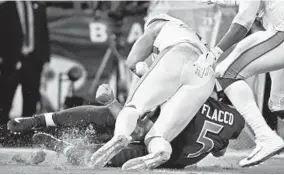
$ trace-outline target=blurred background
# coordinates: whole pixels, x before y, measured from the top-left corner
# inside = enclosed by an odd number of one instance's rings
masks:
[[[98,104],[95,100],[95,93],[98,86],[103,83],[110,84],[120,102],[124,103],[131,85],[132,75],[129,70],[125,67],[124,63],[133,43],[143,34],[143,26],[147,17],[160,13],[166,13],[181,19],[197,31],[202,38],[213,47],[227,31],[236,12],[236,8],[226,8],[215,5],[210,6],[193,1],[177,1],[158,0],[154,1],[33,1],[0,1],[0,21],[5,22],[5,27],[0,26],[0,123],[5,124],[10,117],[27,116],[37,113],[58,111],[63,109],[86,104]],[[255,93],[258,104],[265,114],[271,127],[277,129],[277,118],[270,113],[266,105],[269,92],[270,82],[268,75],[259,75],[248,80]],[[252,133],[245,129],[245,134],[241,135],[242,142],[235,147],[245,147],[240,145],[252,146]]]
[[[127,96],[128,88],[131,83],[131,75],[124,65],[124,62],[130,50],[132,45],[138,37],[142,35],[144,22],[147,16],[159,13],[167,13],[181,19],[198,31],[199,34],[211,45],[215,44],[228,28],[235,13],[234,9],[223,9],[223,12],[216,6],[209,6],[191,1],[61,1],[50,1],[45,3],[49,33],[50,49],[50,58],[49,68],[42,75],[42,80],[40,89],[41,95],[41,106],[38,106],[38,110],[50,112],[50,111],[63,109],[66,102],[66,96],[76,96],[84,99],[74,98],[68,103],[95,103],[94,95],[99,84],[104,83],[109,83],[115,92],[120,102],[124,102]],[[21,90],[19,85],[16,95],[10,115],[13,116],[21,116],[21,106],[22,100],[20,94]],[[75,82],[69,81],[68,72],[71,68],[78,68],[74,73],[81,74]]]

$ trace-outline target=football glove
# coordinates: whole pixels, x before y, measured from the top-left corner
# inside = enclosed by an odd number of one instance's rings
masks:
[[[195,68],[195,72],[198,76],[202,78],[203,76],[207,76],[209,72],[209,71],[212,67],[213,69],[215,68],[215,64],[217,60],[222,53],[222,50],[220,48],[216,47],[212,49],[210,49],[212,50],[199,56],[198,60],[194,63]]]

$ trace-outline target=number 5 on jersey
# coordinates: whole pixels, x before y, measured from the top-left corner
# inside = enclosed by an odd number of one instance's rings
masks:
[[[203,125],[203,127],[196,142],[202,144],[202,148],[198,151],[197,152],[188,154],[188,156],[186,157],[191,158],[198,157],[200,155],[204,153],[210,152],[214,147],[214,143],[212,139],[208,137],[207,138],[207,133],[210,132],[215,134],[219,134],[223,128],[223,126],[206,120]]]

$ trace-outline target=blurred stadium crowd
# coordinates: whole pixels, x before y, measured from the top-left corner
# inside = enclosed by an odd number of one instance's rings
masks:
[[[97,104],[93,95],[97,87],[103,81],[109,81],[109,77],[113,77],[113,86],[122,103],[127,94],[127,82],[123,81],[125,78],[125,68],[121,66],[124,58],[131,47],[131,45],[142,33],[143,22],[148,10],[149,2],[145,1],[61,1],[0,1],[0,21],[6,25],[1,25],[0,32],[0,119],[0,144],[12,146],[17,144],[14,140],[19,140],[8,133],[6,126],[7,122],[11,117],[22,116],[29,116],[41,112],[49,112],[85,104]],[[124,33],[122,31],[129,30],[129,26],[124,26],[124,21],[126,16],[134,16],[140,23],[138,34],[135,30],[133,36],[128,37],[128,46],[126,46]],[[65,50],[70,49],[75,42],[80,47],[89,47],[89,56],[72,54]],[[89,21],[103,21],[103,23],[90,25],[90,32],[85,32],[82,28],[86,24],[80,24],[80,16]],[[53,54],[64,55],[64,60],[59,63],[62,69],[52,66],[52,62]],[[62,33],[57,27],[58,26],[66,25],[70,27],[68,32]],[[66,42],[65,38],[70,47],[68,49],[60,47],[60,42]],[[50,97],[47,91],[49,85],[55,87],[51,90],[54,97]],[[72,40],[72,35],[80,40]],[[107,24],[109,27],[106,32],[104,28]],[[82,90],[82,85],[89,90]],[[116,71],[110,75],[111,69]],[[90,37],[81,35],[90,34]],[[25,142],[22,138],[19,143]],[[59,64],[57,60],[53,65]],[[56,85],[49,84],[54,81]],[[80,52],[80,48],[74,52]],[[98,52],[92,52],[92,50],[98,50]],[[76,62],[70,60],[72,60],[80,59]],[[80,92],[88,92],[84,94],[80,94]],[[62,22],[62,18],[67,19]],[[106,67],[111,67],[107,71]],[[108,62],[109,58],[113,60]],[[108,35],[112,37],[104,37]],[[67,67],[66,71],[63,67]]]

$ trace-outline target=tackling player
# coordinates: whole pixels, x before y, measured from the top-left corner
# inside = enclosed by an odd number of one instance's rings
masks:
[[[132,71],[137,73],[136,67],[137,63],[145,61],[152,53],[156,53],[157,57],[154,61],[149,70],[142,77],[130,95],[124,107],[117,117],[114,134],[113,138],[95,153],[92,157],[92,163],[94,167],[102,167],[114,156],[129,144],[132,138],[130,136],[136,127],[138,121],[142,119],[145,114],[161,104],[161,112],[157,120],[145,137],[145,141],[149,154],[147,159],[155,160],[155,164],[147,165],[148,166],[158,166],[168,160],[172,153],[170,142],[184,129],[211,94],[215,83],[215,79],[213,69],[206,72],[207,76],[201,78],[194,73],[193,64],[201,54],[209,50],[194,30],[181,21],[166,14],[160,14],[150,18],[145,24],[145,32],[134,44],[127,59],[127,63]]]
[[[186,127],[171,143],[173,151],[170,159],[164,164],[159,167],[166,168],[180,168],[197,163],[211,153],[216,157],[224,155],[230,139],[237,138],[245,123],[243,118],[235,109],[210,97],[201,108],[191,122]],[[68,126],[80,126],[92,123],[109,128],[113,128],[115,119],[122,107],[114,98],[113,94],[108,85],[103,85],[99,87],[97,94],[97,99],[106,106],[101,107],[89,106],[76,107],[59,112],[42,114],[27,118],[20,118],[11,120],[8,124],[8,128],[14,132],[26,132],[30,130],[34,127],[45,126],[55,126],[59,127]],[[137,128],[133,135],[135,143],[132,143],[109,162],[108,166],[120,167],[124,164],[123,169],[148,169],[155,166],[148,166],[150,163],[143,159],[147,152],[146,147],[135,142],[143,139],[159,115],[159,111],[155,111],[147,116],[140,124],[140,129]],[[65,155],[71,163],[84,163],[84,159],[88,162],[91,156],[102,144],[90,146],[77,146],[55,138],[49,134],[41,133],[36,133],[33,137],[34,144],[44,144],[46,148],[60,153]],[[132,165],[138,160],[142,160],[140,163]],[[113,114],[112,118],[110,113]],[[129,159],[136,158],[133,160]]]
[[[234,19],[229,30],[213,50],[207,53],[196,62],[197,70],[197,75],[203,76],[203,72],[209,68],[208,64],[213,65],[220,55],[233,45],[237,43],[235,49],[227,56],[225,60],[218,64],[215,71],[218,77],[220,77],[219,81],[225,92],[235,107],[245,119],[254,132],[256,137],[256,148],[247,158],[240,161],[240,166],[249,166],[258,164],[281,151],[284,147],[284,141],[274,132],[269,128],[256,104],[253,94],[249,86],[242,80],[254,75],[284,68],[284,56],[282,52],[284,48],[284,2],[276,0],[214,0],[206,2],[233,6],[238,5],[239,9],[237,14]],[[244,38],[257,17],[262,19],[266,31],[260,31],[252,34]],[[203,64],[205,61],[206,65]]]

